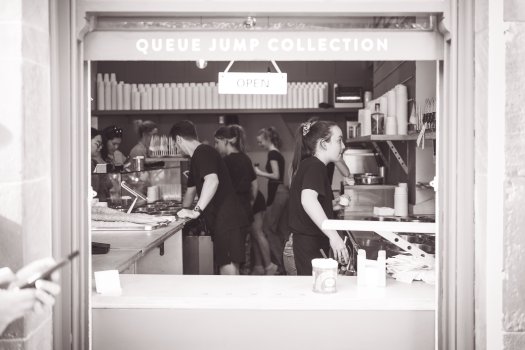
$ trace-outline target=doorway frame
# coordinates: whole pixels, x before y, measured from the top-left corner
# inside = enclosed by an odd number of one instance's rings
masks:
[[[438,143],[438,163],[445,166],[437,167],[439,192],[436,202],[439,209],[438,222],[441,249],[438,298],[436,346],[441,349],[474,349],[474,218],[473,213],[474,173],[473,154],[474,148],[473,115],[473,25],[466,14],[473,13],[473,1],[469,0],[458,4],[458,0],[451,0],[451,6],[445,10],[442,26],[446,56],[442,69],[443,75],[440,132]],[[55,125],[67,126],[61,130],[59,139],[53,138],[53,149],[70,148],[65,161],[53,163],[54,184],[52,193],[63,200],[54,200],[53,212],[56,219],[54,241],[67,242],[73,249],[89,250],[89,202],[87,196],[89,177],[87,169],[89,154],[87,139],[90,125],[88,100],[89,84],[89,62],[84,61],[83,52],[84,35],[92,29],[92,23],[85,21],[86,12],[96,12],[94,8],[85,5],[78,8],[76,1],[69,5],[70,22],[61,24],[70,32],[70,46],[61,49],[63,57],[70,57],[67,78],[58,80],[59,89],[52,98],[69,101],[66,108],[61,108],[53,104],[53,115],[57,117]],[[90,301],[91,282],[90,273],[91,257],[87,253],[73,269],[77,274],[70,283],[71,299],[72,339],[73,349],[90,349]],[[60,330],[67,320],[55,318],[54,328]],[[285,5],[282,12],[275,15],[287,16],[290,10]],[[63,7],[67,1],[54,0]],[[356,15],[343,10],[337,14]],[[143,7],[135,6],[130,9],[140,11]],[[71,187],[62,188],[64,183],[70,183]],[[63,182],[68,175],[70,181]],[[58,41],[63,40],[56,34]]]

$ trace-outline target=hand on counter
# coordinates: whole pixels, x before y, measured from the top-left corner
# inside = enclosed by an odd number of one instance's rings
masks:
[[[344,194],[340,196],[333,200],[333,210],[339,210],[343,209],[348,206],[349,206],[351,200],[349,195]]]
[[[186,218],[195,219],[199,217],[201,212],[189,209],[181,209],[178,213],[177,211],[177,216],[181,218]]]

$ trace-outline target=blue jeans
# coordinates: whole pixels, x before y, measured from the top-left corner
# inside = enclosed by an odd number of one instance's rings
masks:
[[[283,253],[284,268],[286,272],[287,275],[297,275],[297,270],[295,264],[293,249],[293,234],[290,234],[289,239],[286,241]]]
[[[270,247],[272,259],[282,270],[283,266],[282,258],[283,258],[284,241],[285,237],[279,224],[280,220],[282,223],[281,217],[287,209],[287,206],[289,194],[288,189],[282,184],[280,184],[275,195],[275,197],[271,205],[266,208],[265,214],[263,220],[263,232],[266,234]]]

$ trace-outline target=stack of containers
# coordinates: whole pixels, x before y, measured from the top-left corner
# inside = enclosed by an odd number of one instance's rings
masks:
[[[130,84],[121,81],[117,82],[115,73],[107,74],[98,73],[96,84],[97,110],[159,110],[194,109],[274,109],[297,108],[303,109],[318,108],[320,103],[328,101],[328,82],[294,82],[288,83],[288,93],[284,95],[243,95],[233,94],[219,95],[216,82],[196,83]]]
[[[373,100],[365,101],[365,108],[360,110],[359,109],[358,120],[361,126],[361,136],[366,136],[371,135],[371,122],[370,116],[375,110],[375,104],[379,102],[380,108],[380,112],[386,116],[385,127],[385,135],[407,135],[408,115],[408,99],[407,86],[399,84],[383,95]]]
[[[395,188],[394,199],[394,212],[395,216],[399,216],[404,217],[408,216],[408,190],[407,183],[401,183]]]

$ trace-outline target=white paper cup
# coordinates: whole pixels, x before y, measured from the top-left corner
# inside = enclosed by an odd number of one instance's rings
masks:
[[[336,291],[337,270],[338,264],[336,260],[332,259],[324,259],[321,258],[317,259],[312,259],[313,290],[314,292],[319,293],[335,293]]]
[[[151,203],[155,202],[159,200],[159,187],[157,186],[151,186],[147,188],[147,203]]]

